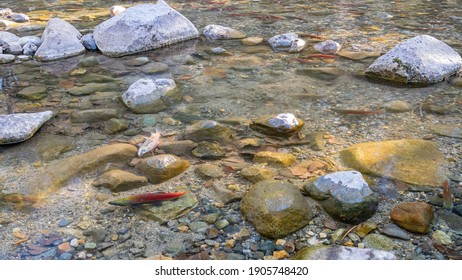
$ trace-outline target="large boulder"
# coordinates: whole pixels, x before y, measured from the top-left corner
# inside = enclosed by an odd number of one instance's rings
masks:
[[[82,54],[86,51],[85,47],[81,44],[80,40],[82,36],[80,32],[73,26],[64,20],[58,18],[54,18],[48,21],[47,26],[42,35],[42,43],[35,53],[35,59],[43,61],[50,61],[75,56]]]
[[[354,145],[340,152],[341,159],[350,167],[363,173],[388,178],[399,180],[410,184],[434,186],[440,186],[444,179],[444,169],[445,161],[444,156],[438,149],[435,143],[429,141],[414,139],[404,139],[387,141],[362,143]]]
[[[156,4],[143,4],[128,8],[123,13],[111,18],[96,26],[93,34],[97,47],[105,55],[113,57],[118,57],[159,48],[168,45],[198,37],[199,33],[193,24],[186,18],[163,1],[159,0]]]
[[[372,216],[376,212],[378,205],[378,197],[372,191],[360,173],[356,171],[343,171],[329,174],[318,178],[314,183],[310,183],[305,186],[305,189],[310,196],[318,200],[325,210],[333,217],[343,222],[357,224],[366,220]]]
[[[297,187],[287,182],[272,180],[266,180],[258,183],[251,187],[245,194],[241,202],[240,209],[247,220],[254,224],[257,231],[264,236],[271,238],[282,238],[289,234],[302,228],[308,224],[312,217],[312,213],[307,202]]]
[[[156,113],[166,109],[174,103],[181,100],[181,94],[174,81],[175,80],[162,78],[154,80],[148,79],[141,79],[132,84],[122,96],[122,99],[125,105],[132,111],[136,113]]]
[[[462,58],[456,51],[443,42],[431,36],[426,35],[422,35],[410,39],[398,45],[384,55],[380,57],[371,65],[366,69],[365,76],[387,80],[395,82],[424,85],[439,82],[456,73],[462,66]]]
[[[37,130],[47,121],[53,116],[53,111],[45,111],[38,113],[24,113],[4,115],[0,115],[0,144],[8,144],[19,143],[25,141],[34,135]]]

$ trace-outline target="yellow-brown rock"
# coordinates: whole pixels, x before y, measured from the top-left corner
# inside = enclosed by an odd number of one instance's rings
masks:
[[[149,157],[142,160],[135,168],[139,172],[148,178],[149,182],[155,184],[161,183],[170,179],[180,174],[186,170],[190,165],[189,161],[180,158],[174,155],[168,154],[162,154]]]
[[[100,187],[105,187],[109,189],[113,192],[117,192],[126,191],[140,187],[148,184],[147,178],[143,176],[139,176],[129,172],[121,170],[111,170],[104,173],[92,184],[95,186]]]
[[[430,226],[432,221],[434,217],[434,212],[432,208],[428,203],[424,202],[404,202],[399,204],[392,209],[390,216],[391,220],[399,226],[411,232],[422,233],[428,233],[430,230]]]
[[[254,183],[265,180],[272,179],[277,175],[277,171],[273,168],[269,168],[263,165],[259,165],[255,166],[250,166],[245,168],[241,170],[240,175],[251,182]]]
[[[287,167],[294,163],[296,161],[296,157],[294,155],[286,153],[276,152],[264,151],[262,152],[258,152],[254,157],[253,161],[256,163],[265,163],[271,166],[278,167]]]
[[[422,140],[404,139],[402,140],[397,140],[356,144],[340,152],[340,156],[347,166],[364,173],[377,176],[399,180],[410,184],[434,186],[440,186],[443,181],[444,173],[444,156],[433,142]]]

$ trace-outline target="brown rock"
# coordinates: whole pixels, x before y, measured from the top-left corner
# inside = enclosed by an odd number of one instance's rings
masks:
[[[224,174],[220,167],[214,164],[209,163],[205,163],[200,165],[196,167],[195,172],[197,174],[203,179],[218,178],[220,178],[224,176]]]
[[[256,163],[265,163],[271,166],[278,167],[287,167],[294,163],[296,161],[296,157],[294,155],[286,153],[265,151],[261,152],[258,152],[255,156],[253,160]]]
[[[190,140],[185,140],[183,141],[179,141],[163,142],[157,147],[162,150],[169,154],[178,155],[176,156],[181,156],[189,154],[191,150],[197,147],[197,143],[194,142]]]
[[[262,166],[259,165],[255,166],[250,166],[245,168],[241,170],[240,175],[248,180],[253,183],[257,183],[257,182],[265,180],[272,179],[277,175],[277,171],[275,169],[266,167],[267,166],[260,165]]]
[[[105,187],[109,189],[113,192],[117,192],[126,191],[137,188],[141,187],[148,184],[147,178],[143,176],[139,176],[126,171],[120,170],[111,170],[104,173],[93,183],[94,186],[99,187]]]
[[[190,165],[189,161],[181,159],[174,155],[168,154],[162,154],[149,157],[142,160],[135,168],[139,172],[145,175],[148,179],[150,183],[157,184],[168,180],[180,174],[186,170]]]
[[[430,226],[432,221],[434,217],[434,213],[431,206],[425,202],[403,202],[393,208],[390,214],[391,220],[398,225],[403,228],[411,232],[420,233],[428,233],[430,230]]]

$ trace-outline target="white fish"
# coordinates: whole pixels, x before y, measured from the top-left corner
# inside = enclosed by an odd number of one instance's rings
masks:
[[[154,150],[159,144],[160,142],[160,138],[161,134],[157,131],[155,133],[151,133],[151,135],[150,136],[146,138],[145,142],[142,144],[138,150],[137,155],[140,157],[149,152]]]

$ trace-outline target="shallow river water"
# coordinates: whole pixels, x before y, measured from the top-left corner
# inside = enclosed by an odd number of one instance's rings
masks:
[[[304,132],[326,132],[334,138],[321,152],[299,147],[287,147],[282,150],[296,154],[301,159],[313,158],[338,160],[338,151],[356,143],[408,138],[432,140],[445,155],[447,174],[458,179],[462,174],[462,144],[460,139],[435,135],[430,128],[434,124],[456,125],[462,122],[462,87],[453,84],[451,79],[431,86],[417,88],[376,82],[365,78],[364,71],[377,57],[408,38],[424,34],[437,37],[462,54],[462,1],[329,1],[209,0],[205,1],[167,1],[170,5],[188,18],[201,31],[207,24],[218,24],[231,27],[266,40],[274,35],[289,32],[297,32],[307,41],[308,47],[300,53],[274,53],[268,45],[244,46],[239,39],[210,41],[203,37],[158,50],[119,58],[110,58],[96,52],[88,52],[83,55],[50,63],[31,61],[0,65],[0,114],[53,110],[55,116],[30,140],[21,144],[0,147],[0,192],[29,193],[31,187],[24,182],[40,169],[57,160],[84,152],[103,144],[126,141],[133,136],[160,130],[166,135],[179,135],[185,126],[198,119],[253,119],[264,115],[290,112],[305,121]],[[76,222],[104,208],[96,190],[90,184],[94,175],[74,179],[66,188],[52,194],[44,205],[27,210],[8,207],[0,208],[1,234],[6,245],[0,245],[0,258],[30,258],[24,249],[11,249],[17,239],[10,234],[15,227],[28,236],[58,229],[57,222],[66,217]],[[59,17],[71,23],[83,34],[90,33],[95,26],[110,17],[109,10],[112,5],[128,6],[149,1],[19,1],[1,0],[0,7],[27,14],[32,22],[14,27],[10,31],[20,36],[33,35],[40,36],[49,18]],[[156,114],[136,115],[125,108],[119,98],[131,84],[142,77],[171,77],[178,83],[184,98],[170,108]],[[78,123],[69,120],[74,111],[100,108],[120,110],[130,129],[112,134],[105,131],[102,122]],[[310,46],[328,38],[341,44],[343,50],[371,54],[370,58],[352,59],[339,55],[334,58],[302,58],[315,52]],[[69,137],[73,145],[66,154],[44,159],[40,151],[41,141],[51,134]],[[70,94],[72,88],[92,83],[91,76],[109,80],[102,84],[113,86],[91,94]],[[47,94],[39,100],[26,100],[15,95],[22,89],[33,85],[45,85]],[[192,175],[180,177],[161,186],[163,190],[172,190],[181,185],[196,186],[204,183]],[[407,102],[412,109],[403,113],[391,113],[380,109],[393,99]],[[340,109],[373,111],[382,110],[378,114],[366,115],[342,114]],[[163,250],[145,241],[145,256],[158,255]],[[136,57],[149,57],[150,67],[133,65]],[[114,214],[112,218],[131,219],[134,214],[121,211],[119,216]],[[223,48],[228,52],[218,55],[209,52],[216,47]],[[151,62],[160,62],[169,65],[168,71],[159,70],[159,65]],[[403,251],[398,258],[417,258]],[[127,253],[111,258],[137,258]],[[81,233],[66,232],[74,237]]]

